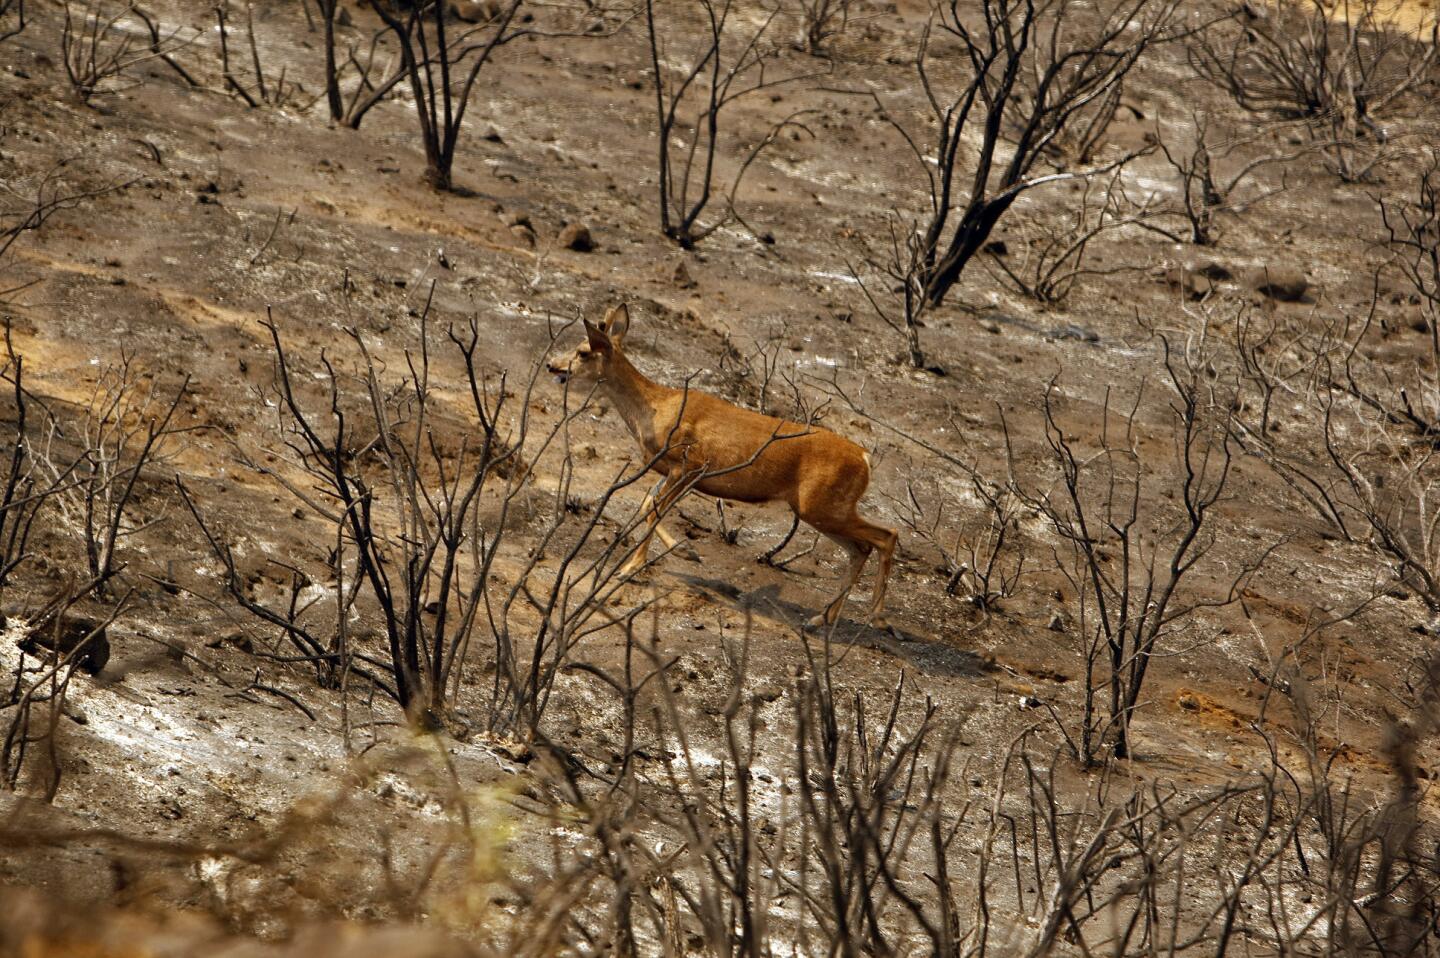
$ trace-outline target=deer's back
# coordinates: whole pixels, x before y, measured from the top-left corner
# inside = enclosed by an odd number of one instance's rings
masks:
[[[672,397],[657,410],[656,434],[657,448],[670,448],[657,467],[667,474],[676,469],[710,473],[695,486],[702,493],[745,502],[785,500],[794,505],[806,488],[826,488],[841,492],[854,487],[857,499],[869,481],[868,460],[862,447],[822,427],[785,420],[739,407],[711,395],[692,391]]]

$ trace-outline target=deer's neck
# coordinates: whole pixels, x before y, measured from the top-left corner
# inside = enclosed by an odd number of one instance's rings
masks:
[[[634,367],[623,354],[617,352],[611,361],[604,382],[605,390],[628,429],[641,445],[647,449],[653,444],[655,427],[655,413],[659,402],[674,391],[647,378]]]

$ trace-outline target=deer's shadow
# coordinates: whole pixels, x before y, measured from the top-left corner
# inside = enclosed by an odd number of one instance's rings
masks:
[[[993,670],[982,657],[968,650],[957,648],[940,639],[919,634],[892,623],[883,629],[870,626],[849,617],[843,611],[834,628],[831,641],[847,645],[856,645],[884,651],[906,662],[918,672],[934,676],[975,678]],[[780,623],[798,633],[805,628],[804,624],[818,609],[781,598],[779,583],[768,583],[749,590],[743,589],[728,581],[681,573],[672,573],[675,578],[712,601],[740,612],[748,611]]]

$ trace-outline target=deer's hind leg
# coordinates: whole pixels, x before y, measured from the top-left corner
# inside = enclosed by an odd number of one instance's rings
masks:
[[[850,565],[839,592],[822,613],[811,620],[813,626],[832,624],[837,618],[846,598],[857,582],[871,553],[878,550],[880,561],[871,606],[866,618],[866,623],[883,629],[886,625],[882,615],[888,580],[898,539],[897,532],[869,521],[857,515],[842,523],[818,525],[811,523],[825,535],[845,549],[850,559]]]
[[[882,615],[888,582],[898,541],[898,533],[894,530],[871,522],[857,515],[852,534],[872,548],[879,551],[879,565],[873,590],[872,604],[867,617],[867,624],[883,629],[887,625]]]
[[[837,620],[847,598],[861,574],[872,549],[870,545],[853,538],[821,529],[821,532],[844,549],[849,559],[849,567],[842,579],[840,588],[834,597],[825,607],[822,612],[815,615],[806,624],[813,628],[828,627]]]
[[[846,468],[839,469],[829,475],[817,476],[803,488],[792,506],[802,520],[845,548],[850,557],[850,567],[839,593],[816,619],[817,623],[831,624],[837,619],[845,598],[858,580],[870,553],[879,550],[880,565],[867,622],[884,626],[880,618],[898,537],[894,530],[872,522],[859,515],[857,505],[869,483],[869,460],[861,458]]]

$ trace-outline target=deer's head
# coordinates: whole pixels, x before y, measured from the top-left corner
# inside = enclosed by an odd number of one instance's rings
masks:
[[[549,363],[547,368],[562,385],[574,379],[577,386],[588,387],[605,380],[615,357],[621,353],[623,338],[629,326],[628,307],[623,304],[609,309],[599,327],[583,320],[587,339],[574,353]]]

